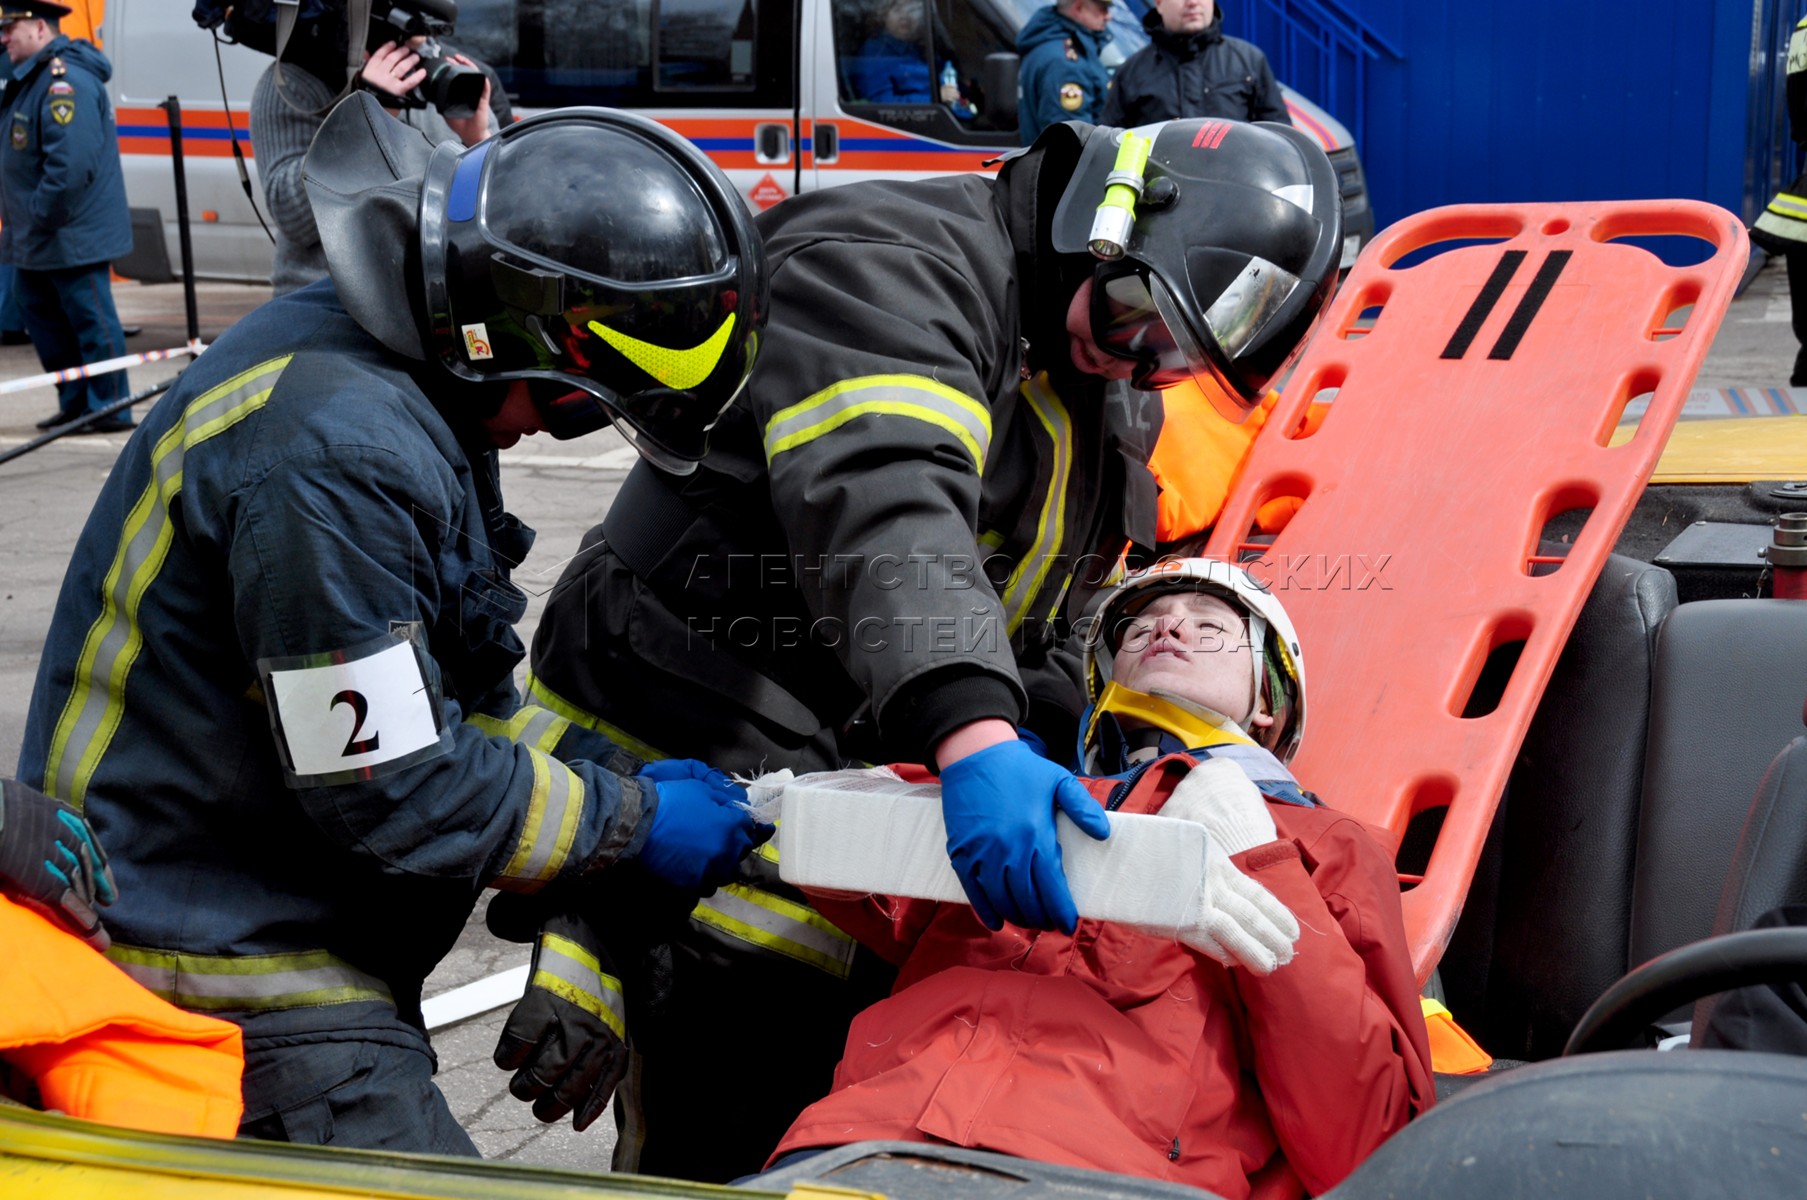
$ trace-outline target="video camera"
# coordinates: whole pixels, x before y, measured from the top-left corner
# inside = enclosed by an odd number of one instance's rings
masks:
[[[195,0],[192,17],[203,29],[220,30],[227,40],[273,56],[278,52],[279,17],[288,9],[291,28],[282,56],[338,87],[332,76],[343,82],[348,40],[346,0]],[[389,42],[404,43],[415,36],[427,39],[415,49],[427,78],[399,100],[406,107],[433,107],[449,118],[473,116],[482,96],[485,80],[483,71],[451,61],[437,40],[453,33],[459,10],[455,0],[370,0],[368,24],[362,39],[370,52]]]
[[[486,78],[482,70],[451,61],[437,40],[453,33],[458,11],[456,0],[374,0],[366,48],[373,51],[390,41],[401,43],[418,36],[427,39],[414,49],[426,78],[401,99],[409,107],[434,107],[447,117],[460,118],[473,116],[482,98]]]

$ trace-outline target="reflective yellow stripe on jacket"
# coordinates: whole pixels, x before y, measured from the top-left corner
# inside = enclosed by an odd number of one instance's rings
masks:
[[[144,643],[137,615],[143,598],[164,564],[175,534],[170,510],[181,490],[186,453],[262,408],[292,355],[267,361],[226,381],[193,400],[151,451],[150,480],[128,513],[115,557],[104,579],[102,610],[87,633],[77,664],[74,683],[52,737],[45,769],[45,790],[80,809],[87,787],[121,722],[127,677]]]
[[[1071,420],[1060,398],[1053,392],[1044,373],[1022,384],[1021,393],[1052,442],[1053,454],[1047,491],[1041,507],[1034,542],[1006,581],[1001,598],[1006,614],[1008,631],[1014,634],[1030,613],[1053,565],[1057,563],[1063,539],[1067,493],[1073,458],[1073,434]],[[1063,571],[1062,583],[1047,611],[1050,616],[1057,609],[1066,589],[1068,579]]]
[[[627,733],[596,715],[579,707],[555,692],[530,671],[526,677],[526,690],[532,699],[574,724],[601,734],[617,745],[647,762],[662,760],[671,756]]]
[[[757,887],[739,883],[727,885],[698,903],[690,916],[693,921],[766,952],[810,965],[840,979],[848,978],[857,943],[816,911]]]
[[[548,708],[525,704],[506,720],[481,714],[466,717],[466,723],[491,736],[504,737],[525,748],[530,758],[533,777],[528,809],[515,850],[492,886],[509,890],[532,891],[558,875],[566,864],[581,818],[585,795],[583,780],[550,753],[570,726],[572,721]]]
[[[774,414],[765,428],[764,448],[768,466],[782,453],[806,444],[858,418],[870,415],[900,416],[924,422],[953,435],[973,458],[976,472],[982,474],[990,445],[992,429],[989,410],[982,404],[955,389],[924,376],[899,374],[868,376],[842,381]]]
[[[506,720],[482,714],[467,715],[464,721],[490,736],[497,736],[551,754],[572,722],[549,708],[536,705],[524,705]]]
[[[603,1020],[619,1039],[626,1039],[626,1010],[620,980],[602,970],[599,960],[581,944],[556,934],[542,932],[530,985],[558,996]]]
[[[115,944],[107,952],[107,957],[138,983],[164,1000],[186,1009],[207,1012],[238,1010],[265,1011],[371,1001],[393,1003],[389,988],[381,981],[324,950],[241,956],[198,955]]]

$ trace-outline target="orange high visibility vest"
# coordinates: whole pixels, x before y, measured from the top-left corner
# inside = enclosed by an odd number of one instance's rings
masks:
[[[1219,415],[1202,386],[1188,382],[1161,391],[1164,412],[1161,431],[1148,466],[1160,487],[1156,534],[1163,545],[1207,532],[1216,522],[1251,445],[1279,396],[1271,391],[1240,426]],[[1278,533],[1300,504],[1295,498],[1280,498],[1262,506],[1255,521],[1261,533]],[[1304,424],[1309,433],[1323,420],[1327,405],[1313,405]]]
[[[0,959],[7,963],[7,992],[0,1006],[0,1057],[35,1080],[44,1107],[98,1122],[149,1131],[230,1138],[236,1135],[242,1112],[243,1053],[240,1028],[228,1022],[183,1011],[151,994],[84,942],[38,914],[0,896]]]

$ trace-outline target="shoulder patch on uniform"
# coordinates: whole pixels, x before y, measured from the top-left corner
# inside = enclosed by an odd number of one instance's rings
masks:
[[[76,103],[73,96],[51,96],[48,106],[52,118],[57,124],[66,126],[70,124],[76,115]]]
[[[257,666],[276,745],[290,786],[301,788],[380,777],[449,753],[452,739],[442,720],[438,673],[417,640],[398,634],[391,634],[343,650],[307,656],[260,659]]]
[[[1060,105],[1063,110],[1071,112],[1080,110],[1085,102],[1085,93],[1083,87],[1076,82],[1066,82],[1060,86],[1058,96]]]
[[[52,96],[65,95],[75,95],[75,90],[73,85],[65,80],[59,80],[50,84],[48,94]]]

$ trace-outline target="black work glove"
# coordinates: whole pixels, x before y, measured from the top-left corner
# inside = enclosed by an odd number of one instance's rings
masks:
[[[537,935],[527,990],[506,1021],[494,1054],[496,1066],[516,1072],[508,1086],[515,1098],[532,1102],[535,1118],[553,1124],[571,1112],[575,1131],[583,1131],[602,1113],[627,1069],[625,1002],[619,977],[593,928],[579,916],[559,915],[548,920]]]
[[[111,944],[95,908],[112,904],[118,895],[108,861],[90,826],[72,806],[46,796],[18,780],[0,779],[0,888],[9,898],[58,922],[100,951]]]

